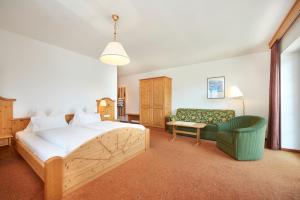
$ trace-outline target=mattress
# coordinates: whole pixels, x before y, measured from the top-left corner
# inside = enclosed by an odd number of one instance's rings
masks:
[[[59,156],[63,157],[67,155],[72,151],[77,148],[81,145],[97,136],[104,134],[109,131],[119,128],[124,128],[128,127],[140,129],[145,131],[145,127],[141,125],[116,122],[107,121],[103,121],[79,126],[70,126],[66,128],[53,129],[45,131],[44,133],[35,133],[27,130],[16,133],[16,138],[22,142],[31,150],[33,154],[37,156],[40,160],[45,161],[52,157]]]

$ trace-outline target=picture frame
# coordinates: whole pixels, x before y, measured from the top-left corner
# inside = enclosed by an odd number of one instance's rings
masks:
[[[211,77],[207,78],[207,98],[210,99],[224,99],[225,97],[225,76],[221,76],[217,77]]]

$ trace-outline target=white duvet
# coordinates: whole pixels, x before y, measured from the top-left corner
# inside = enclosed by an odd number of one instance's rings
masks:
[[[116,122],[106,121],[98,122],[83,125],[69,126],[65,128],[59,128],[47,130],[39,131],[35,133],[35,134],[48,142],[53,144],[63,149],[66,154],[74,150],[86,142],[94,138],[114,129],[130,127],[145,130],[145,127],[141,125]]]
[[[101,130],[108,131],[119,128],[124,128],[128,127],[135,128],[143,130],[145,130],[145,127],[142,125],[136,124],[124,123],[120,122],[106,121],[98,121],[100,122],[88,123],[90,124],[80,125],[83,127],[92,129],[97,130]]]
[[[75,149],[87,141],[99,135],[104,134],[101,131],[87,128],[78,126],[67,126],[69,127],[62,128],[58,128],[46,130],[35,132],[35,134],[48,142],[49,142],[61,148],[63,148],[66,153],[68,153],[73,150]]]
[[[52,144],[38,136],[35,133],[27,131],[21,131],[16,133],[16,138],[21,141],[30,149],[32,153],[36,155],[40,160],[45,161],[49,159],[50,158],[57,156],[63,157],[66,155],[66,151],[62,148],[61,148],[56,145]]]

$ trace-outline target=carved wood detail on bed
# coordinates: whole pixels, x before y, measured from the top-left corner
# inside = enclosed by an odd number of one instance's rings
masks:
[[[138,129],[134,128],[120,128],[108,132],[84,144],[80,147],[64,158],[64,164],[63,189],[64,193],[69,191],[75,189],[85,183],[103,174],[109,170],[136,156],[138,154],[146,151],[147,135],[149,134],[148,129],[146,135],[143,130]]]

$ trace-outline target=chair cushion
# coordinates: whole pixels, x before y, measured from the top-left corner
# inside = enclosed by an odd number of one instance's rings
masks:
[[[198,109],[182,108],[178,108],[176,114],[176,120],[180,121],[197,122],[205,123],[210,124],[215,124],[225,122],[234,117],[236,113],[232,110],[228,110],[208,109]]]
[[[224,131],[222,132],[218,132],[217,137],[217,141],[220,142],[229,144],[233,144],[233,136],[231,132],[228,132]]]

